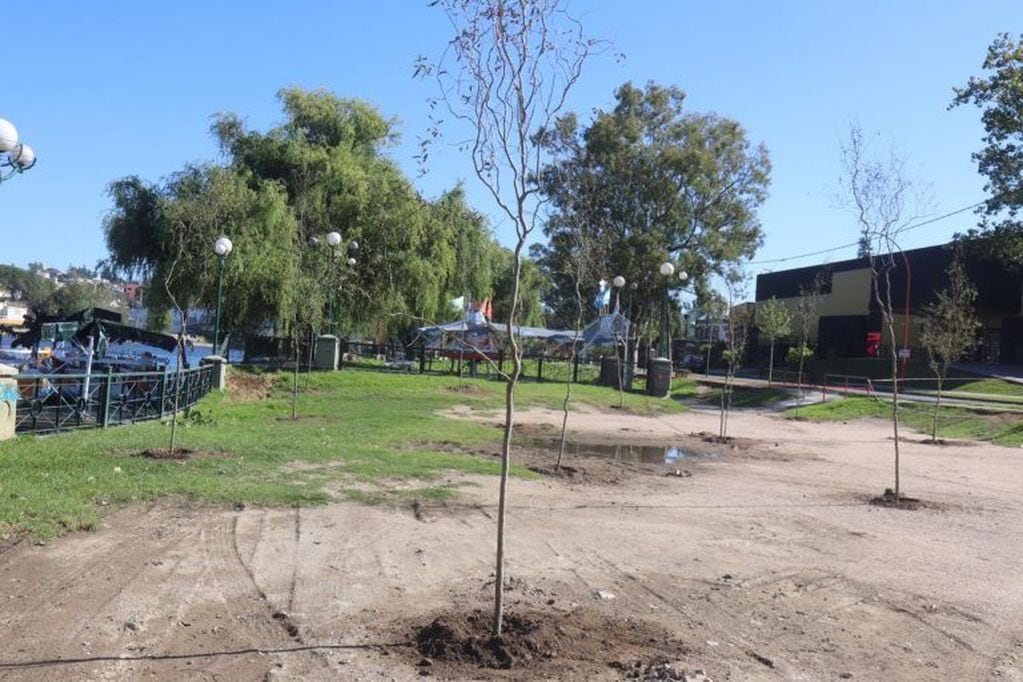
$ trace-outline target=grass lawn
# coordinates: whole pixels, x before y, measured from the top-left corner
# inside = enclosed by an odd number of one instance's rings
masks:
[[[938,436],[943,438],[985,440],[999,444],[1013,446],[1023,444],[1023,415],[953,407],[940,407],[938,421]],[[802,407],[798,411],[798,417],[818,421],[845,421],[866,418],[891,419],[891,405],[866,397],[851,397],[826,403]],[[933,406],[919,403],[901,403],[900,408],[901,423],[929,434],[931,430]],[[795,417],[795,410],[789,409],[786,414]]]
[[[961,377],[947,381],[944,389],[951,391],[993,395],[1023,398],[1023,384],[996,378],[980,378],[972,380],[965,380]],[[936,386],[931,386],[932,390],[936,390]]]
[[[500,409],[503,405],[503,383],[353,370],[300,376],[299,420],[291,421],[290,373],[266,373],[272,385],[268,398],[246,398],[228,393],[209,395],[179,422],[179,447],[223,453],[227,456],[179,461],[128,456],[145,448],[166,448],[169,443],[169,424],[158,422],[37,437],[25,435],[0,443],[0,541],[23,532],[45,537],[94,526],[106,507],[174,494],[222,504],[293,505],[321,504],[338,495],[374,503],[411,497],[442,498],[458,492],[442,478],[447,471],[497,474],[498,461],[451,451],[450,443],[468,446],[499,443],[499,431],[473,422],[439,417],[435,412],[460,404],[479,409]],[[543,406],[560,409],[564,384],[523,382],[518,393],[518,407]],[[588,385],[573,386],[574,405],[617,406],[618,394],[612,389]],[[685,410],[680,402],[626,394],[625,409],[639,413]],[[533,475],[520,467],[514,475]]]

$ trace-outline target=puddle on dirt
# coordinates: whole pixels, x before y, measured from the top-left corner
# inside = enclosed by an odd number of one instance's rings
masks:
[[[660,446],[596,443],[591,443],[569,440],[566,444],[566,454],[588,457],[597,457],[617,461],[656,464],[674,464],[686,461],[710,461],[720,459],[722,453],[696,452],[677,446]],[[529,445],[540,448],[558,450],[561,441],[556,438],[533,438],[528,441]]]

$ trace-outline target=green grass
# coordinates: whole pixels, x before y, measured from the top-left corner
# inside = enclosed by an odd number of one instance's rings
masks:
[[[940,407],[938,421],[938,434],[939,438],[982,440],[1004,445],[1016,446],[1023,444],[1023,415],[953,407]],[[891,405],[871,398],[861,397],[851,397],[831,402],[802,407],[798,411],[798,417],[818,421],[849,421],[866,418],[891,419]],[[928,434],[931,432],[933,406],[919,403],[903,403],[900,407],[900,423]],[[796,411],[792,409],[785,412],[789,416],[796,416]]]
[[[984,378],[964,381],[963,378],[949,379],[944,386],[945,390],[960,392],[1016,397],[1023,398],[1023,384],[995,378]],[[931,385],[932,390],[936,390],[936,386]]]
[[[498,430],[469,420],[444,418],[436,413],[459,404],[479,410],[501,409],[504,399],[503,384],[497,382],[352,370],[300,376],[299,420],[291,421],[291,373],[259,373],[275,382],[268,399],[247,402],[228,394],[209,395],[179,424],[179,447],[226,453],[230,456],[182,461],[144,459],[127,455],[148,448],[167,448],[170,426],[158,422],[37,437],[23,436],[0,443],[0,541],[23,532],[45,537],[94,526],[104,511],[120,504],[175,495],[221,504],[292,505],[324,504],[336,494],[381,501],[418,497],[435,499],[456,493],[450,486],[436,483],[448,471],[496,475],[499,465],[497,461],[459,452],[459,447],[498,443]],[[519,407],[542,406],[560,409],[564,384],[523,382],[518,391]],[[618,393],[608,388],[576,384],[573,405],[616,406]],[[686,409],[676,401],[626,394],[625,409],[639,413],[671,412]],[[515,476],[534,475],[523,468],[513,469]]]
[[[777,388],[742,386],[734,386],[732,394],[732,406],[740,408],[752,408],[769,406],[781,401],[793,398],[796,394],[791,391]],[[721,395],[721,389],[716,388],[700,397],[700,401],[709,405],[720,405]]]

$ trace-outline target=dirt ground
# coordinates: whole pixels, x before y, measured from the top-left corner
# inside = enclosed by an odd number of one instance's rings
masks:
[[[1023,451],[987,445],[903,445],[903,491],[927,503],[914,512],[866,504],[892,482],[891,439],[883,423],[819,424],[785,421],[766,413],[735,414],[730,426],[739,443],[717,447],[689,434],[717,430],[716,413],[698,412],[664,417],[641,417],[602,412],[573,415],[570,426],[580,440],[691,446],[707,456],[660,466],[565,460],[599,475],[511,481],[508,544],[509,612],[608,622],[642,633],[663,659],[683,671],[703,670],[711,680],[1023,680]],[[413,646],[416,626],[429,625],[438,614],[486,609],[491,595],[496,479],[457,476],[466,485],[459,501],[393,508],[341,502],[313,509],[213,509],[175,500],[128,508],[108,517],[100,530],[41,544],[23,542],[0,555],[0,679],[407,680],[428,676],[444,679],[618,679],[637,676],[636,658],[651,655],[636,641],[577,642],[527,672],[451,665],[424,657]],[[561,415],[536,409],[518,418],[529,433],[544,433]],[[609,478],[599,472],[618,467],[630,474]],[[462,410],[455,418],[478,418]]]

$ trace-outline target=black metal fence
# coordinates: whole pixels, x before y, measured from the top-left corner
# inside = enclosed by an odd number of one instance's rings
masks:
[[[384,371],[486,378],[495,378],[512,369],[512,358],[503,352],[491,353],[487,359],[468,351],[461,353],[447,349],[415,345],[407,346],[399,342],[380,343],[352,341],[340,339],[340,368],[355,368]],[[522,378],[526,380],[561,382],[569,380],[582,383],[595,381],[600,373],[600,357],[593,355],[571,359],[562,355],[553,355],[538,349],[527,349],[523,358]],[[236,365],[272,369],[294,369],[297,356],[300,372],[313,370],[312,340],[300,339],[297,354],[293,341],[283,338],[281,348],[277,353],[250,357]]]
[[[75,429],[103,427],[161,418],[190,407],[211,391],[214,366],[203,366],[198,368],[183,370],[179,376],[176,371],[163,372],[105,373],[46,375],[17,375],[16,433],[49,433]]]
[[[445,349],[422,346],[406,346],[396,343],[371,343],[342,341],[343,366],[427,374],[436,374],[486,378],[499,376],[503,373],[511,371],[513,366],[511,356],[499,351],[485,358],[471,352],[461,353]],[[600,357],[578,357],[573,360],[565,356],[527,351],[523,358],[522,378],[528,380],[562,382],[593,382],[599,375]]]

